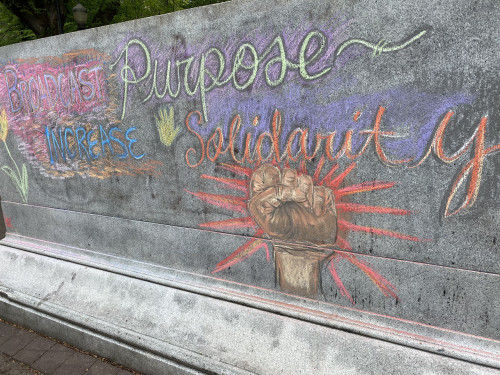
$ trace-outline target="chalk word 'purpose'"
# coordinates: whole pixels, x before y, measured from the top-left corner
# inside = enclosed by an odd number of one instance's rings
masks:
[[[313,30],[308,32],[296,46],[290,47],[294,52],[288,51],[284,38],[280,35],[276,36],[261,52],[250,42],[241,43],[235,50],[231,59],[218,48],[210,47],[197,58],[191,55],[186,58],[178,59],[165,56],[163,61],[152,57],[149,47],[139,39],[130,39],[121,50],[117,58],[109,67],[113,70],[120,64],[119,75],[123,85],[121,119],[125,117],[130,86],[144,82],[139,92],[149,92],[142,100],[146,102],[154,96],[158,99],[176,99],[182,91],[189,97],[199,96],[204,120],[208,120],[208,112],[205,94],[216,88],[231,85],[236,91],[242,91],[252,86],[259,74],[263,75],[268,87],[273,88],[282,84],[287,76],[287,72],[295,70],[306,81],[311,81],[321,77],[332,71],[335,59],[348,47],[344,44],[332,60],[324,59],[326,51],[330,50],[328,35],[318,30]],[[401,45],[386,51],[392,52],[405,47],[422,37],[427,32],[423,31]],[[228,61],[233,61],[226,69]],[[159,82],[162,88],[157,87]],[[294,60],[291,56],[297,56]]]

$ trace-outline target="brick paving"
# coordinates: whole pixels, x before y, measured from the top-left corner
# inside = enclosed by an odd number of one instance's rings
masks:
[[[13,355],[13,358],[21,362],[26,364],[31,365],[46,352],[53,346],[57,343],[42,336],[37,336],[34,340],[18,352]]]
[[[0,375],[31,375],[35,374],[62,375],[141,375],[118,365],[114,365],[102,358],[82,352],[77,349],[38,334],[7,323],[0,320]]]
[[[0,374],[5,375],[26,375],[41,374],[41,373],[24,364],[13,359],[9,356],[0,352]]]

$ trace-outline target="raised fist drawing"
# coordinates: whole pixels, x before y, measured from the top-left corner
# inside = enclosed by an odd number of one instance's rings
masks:
[[[261,166],[253,173],[250,184],[250,199],[248,205],[249,210],[258,225],[273,239],[286,240],[305,243],[311,243],[319,245],[334,244],[337,236],[337,218],[333,193],[329,188],[322,186],[314,186],[312,178],[305,174],[298,175],[297,171],[289,168],[279,169],[269,164]]]

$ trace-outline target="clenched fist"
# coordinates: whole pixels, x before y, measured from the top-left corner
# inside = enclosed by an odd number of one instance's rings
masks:
[[[258,225],[273,239],[287,240],[299,242],[307,242],[319,245],[335,243],[337,232],[337,220],[333,193],[329,188],[322,186],[315,186],[310,176],[303,174],[299,176],[295,170],[287,168],[281,170],[268,164],[260,167],[253,173],[250,184],[250,199],[248,205],[249,210]]]

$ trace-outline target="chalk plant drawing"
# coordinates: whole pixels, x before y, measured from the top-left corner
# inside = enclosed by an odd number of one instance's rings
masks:
[[[327,264],[328,270],[342,295],[354,303],[354,299],[342,283],[336,268],[341,260],[348,261],[366,274],[385,296],[397,299],[396,288],[369,264],[349,252],[352,248],[345,235],[339,235],[339,231],[362,232],[416,242],[428,240],[386,229],[357,225],[347,220],[346,213],[365,213],[399,215],[410,215],[412,211],[404,209],[342,202],[343,197],[356,194],[388,189],[392,188],[396,183],[376,180],[340,187],[347,176],[357,166],[356,162],[351,163],[344,171],[335,175],[340,166],[335,162],[326,173],[323,172],[326,160],[323,155],[311,177],[307,170],[306,163],[301,162],[298,170],[293,169],[286,163],[281,167],[276,163],[263,164],[255,169],[221,163],[220,167],[242,177],[234,179],[201,174],[201,178],[213,180],[244,194],[240,195],[225,195],[202,192],[187,192],[208,203],[247,215],[239,218],[201,223],[201,227],[219,230],[242,228],[253,228],[255,237],[247,241],[230,255],[215,266],[213,273],[219,272],[248,258],[260,249],[264,249],[269,262],[269,240],[273,244],[276,278],[281,290],[303,296],[316,297],[321,283],[321,266]]]
[[[181,129],[180,127],[175,127],[174,118],[174,111],[173,107],[169,107],[165,108],[160,108],[158,111],[158,116],[154,116],[160,137],[161,142],[167,147],[171,146]]]
[[[3,143],[8,154],[15,168],[15,171],[7,165],[2,166],[0,169],[8,175],[16,187],[20,194],[24,203],[27,203],[28,199],[28,178],[26,166],[24,163],[22,167],[21,171],[13,158],[6,142],[8,131],[8,119],[7,114],[3,106],[0,113],[0,139]]]

